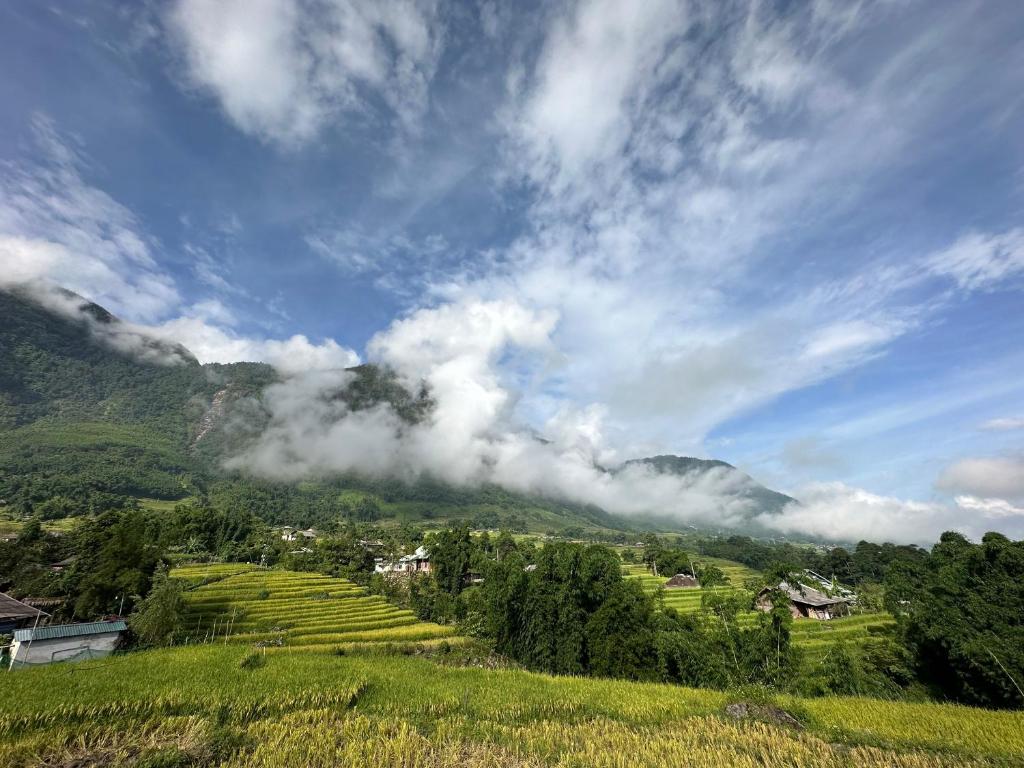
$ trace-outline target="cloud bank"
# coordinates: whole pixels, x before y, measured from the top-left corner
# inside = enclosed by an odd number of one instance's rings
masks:
[[[549,360],[553,352],[551,336],[557,318],[550,313],[532,311],[511,302],[468,301],[413,313],[374,338],[369,346],[373,360],[393,368],[414,392],[424,382],[436,404],[429,417],[419,424],[404,424],[387,404],[354,413],[335,394],[349,383],[352,374],[343,371],[310,373],[267,388],[262,401],[271,415],[271,425],[247,452],[230,460],[227,466],[285,480],[349,471],[414,480],[423,475],[464,486],[493,483],[514,491],[551,496],[598,506],[617,515],[668,515],[676,520],[721,525],[737,522],[752,511],[749,501],[735,497],[749,482],[741,473],[724,470],[686,476],[660,475],[643,466],[631,466],[618,473],[605,472],[599,464],[615,457],[602,438],[600,411],[562,412],[547,425],[542,440],[517,417],[515,391],[498,366],[498,361],[514,354],[523,363]]]

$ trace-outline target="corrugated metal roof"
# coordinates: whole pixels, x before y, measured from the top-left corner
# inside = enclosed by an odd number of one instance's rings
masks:
[[[802,603],[816,607],[820,607],[847,602],[844,598],[834,598],[818,590],[812,588],[806,585],[800,584],[793,586],[784,581],[779,584],[779,589],[786,593],[792,601]]]
[[[0,593],[0,618],[33,618],[40,614],[45,615],[49,615],[44,612],[40,611],[17,600],[4,593]]]
[[[63,638],[122,631],[126,631],[127,627],[125,621],[97,622],[48,626],[34,629],[26,629],[16,630],[14,634],[15,641],[26,642],[32,640],[41,640]]]

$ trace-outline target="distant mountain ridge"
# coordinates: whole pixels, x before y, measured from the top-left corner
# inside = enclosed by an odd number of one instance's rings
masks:
[[[353,499],[368,496],[380,502],[380,514],[407,520],[466,517],[490,527],[518,520],[544,530],[584,527],[628,529],[636,524],[590,505],[518,494],[496,487],[458,488],[427,479],[410,485],[393,480],[347,476],[290,484],[265,482],[224,471],[222,461],[242,450],[270,421],[260,397],[265,387],[280,380],[279,374],[265,363],[200,364],[184,346],[146,338],[101,307],[67,291],[59,293],[61,307],[45,306],[26,291],[0,289],[0,497],[21,508],[41,507],[52,516],[69,507],[99,508],[121,496],[172,500],[196,497],[229,500],[223,503],[245,504],[278,522],[300,523],[328,519],[349,509]],[[369,364],[352,368],[353,382],[335,395],[355,411],[386,402],[408,423],[424,417],[433,405],[428,391],[408,392],[391,372]],[[676,456],[658,456],[628,461],[625,466],[643,464],[661,473],[686,474],[725,470],[742,474],[742,493],[764,512],[776,511],[793,500],[758,484],[725,462]],[[175,358],[175,364],[160,364],[163,358]]]
[[[794,498],[763,486],[748,475],[727,462],[715,459],[704,459],[671,455],[660,455],[651,457],[627,461],[623,466],[642,465],[650,467],[662,474],[687,475],[693,473],[702,473],[717,470],[736,474],[744,487],[739,495],[751,501],[758,513],[775,514],[781,512],[788,504],[799,503]]]

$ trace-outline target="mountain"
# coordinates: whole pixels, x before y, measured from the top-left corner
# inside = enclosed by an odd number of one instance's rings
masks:
[[[623,467],[638,465],[646,466],[661,474],[670,474],[682,476],[695,474],[700,475],[714,471],[725,474],[738,489],[734,495],[750,501],[753,509],[758,513],[778,514],[788,504],[797,503],[795,499],[785,494],[769,489],[727,462],[711,459],[702,459],[670,455],[661,455],[624,462]]]
[[[514,493],[496,486],[461,488],[425,478],[414,483],[350,475],[293,483],[273,483],[223,469],[224,459],[239,453],[270,421],[260,393],[280,378],[274,369],[262,363],[200,364],[186,348],[149,338],[102,308],[68,291],[0,290],[0,496],[11,509],[54,517],[81,514],[123,503],[126,498],[172,503],[192,498],[214,506],[246,508],[273,523],[322,524],[343,517],[405,521],[469,519],[477,525],[556,532],[635,529],[637,524],[590,505]],[[355,411],[388,402],[401,419],[411,423],[423,418],[433,406],[428,391],[408,392],[391,372],[370,364],[352,368],[353,382],[333,395]],[[658,471],[682,474],[734,468],[726,463],[661,455],[639,460]],[[790,500],[745,477],[744,492],[769,511]]]

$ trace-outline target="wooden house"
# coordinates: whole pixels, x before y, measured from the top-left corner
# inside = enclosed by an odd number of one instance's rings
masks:
[[[778,587],[789,599],[789,609],[794,618],[811,618],[819,620],[828,620],[849,614],[849,600],[841,596],[835,597],[803,584],[791,585],[783,580]],[[754,606],[759,610],[767,612],[773,610],[770,595],[772,589],[766,586],[758,595]]]

